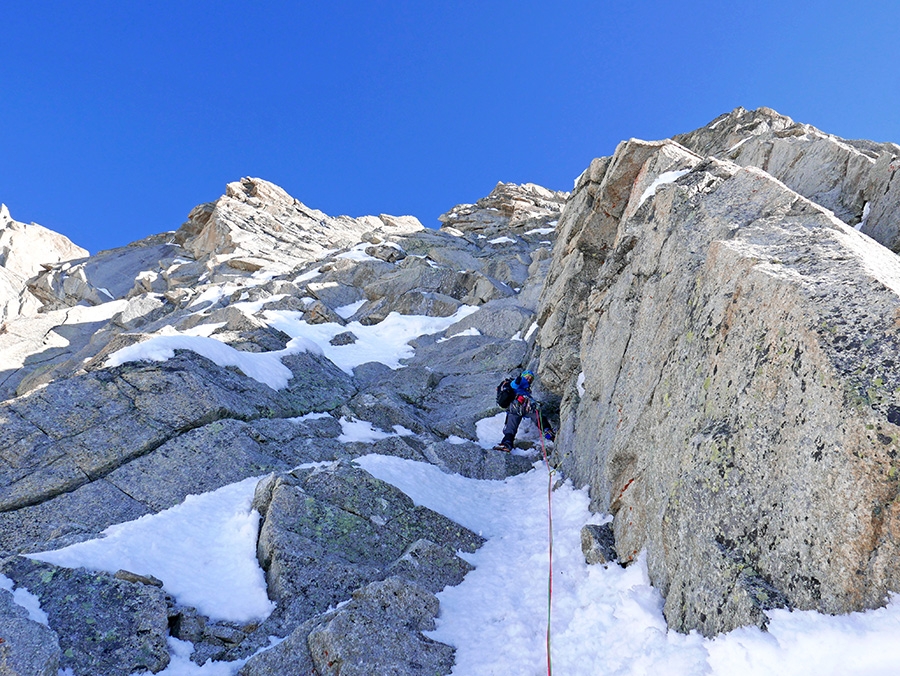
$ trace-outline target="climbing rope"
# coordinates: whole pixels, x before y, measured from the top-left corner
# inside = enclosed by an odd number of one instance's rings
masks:
[[[552,509],[552,487],[554,470],[550,466],[546,450],[544,432],[542,424],[543,417],[538,406],[537,413],[538,430],[540,434],[542,455],[545,466],[548,472],[548,490],[547,494],[548,504],[548,550],[549,554],[548,579],[547,622],[546,640],[547,670],[548,676],[552,676],[551,645],[551,617],[553,582],[553,532]]]

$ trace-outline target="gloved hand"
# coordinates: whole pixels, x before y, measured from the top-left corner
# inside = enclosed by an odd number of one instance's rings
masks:
[[[546,440],[553,441],[555,437],[554,433],[552,431],[548,430],[549,431],[544,432],[544,437]]]

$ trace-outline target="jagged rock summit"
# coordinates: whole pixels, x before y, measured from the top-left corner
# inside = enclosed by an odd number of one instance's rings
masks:
[[[14,220],[5,204],[0,204],[0,323],[13,319],[18,316],[35,314],[42,305],[26,287],[26,282],[47,266],[63,261],[88,255],[87,251],[75,245],[66,237],[34,223],[26,224]]]
[[[320,211],[308,208],[276,185],[257,178],[245,178],[227,185],[226,194],[213,203],[199,205],[189,215],[188,220],[178,231],[175,238],[196,261],[205,261],[209,270],[216,270],[222,264],[234,270],[252,273],[264,268],[281,272],[292,269],[301,261],[317,260],[330,251],[357,244],[364,232],[400,235],[422,230],[423,225],[414,217],[369,216],[360,218],[330,217]]]
[[[675,141],[704,157],[711,156],[762,169],[794,191],[833,213],[846,224],[853,226],[895,252],[900,251],[900,229],[897,214],[900,209],[900,180],[894,181],[900,166],[900,146],[894,143],[877,143],[865,140],[847,140],[823,132],[808,124],[801,124],[768,108],[752,111],[739,108],[717,118],[705,127],[690,133],[674,137]]]

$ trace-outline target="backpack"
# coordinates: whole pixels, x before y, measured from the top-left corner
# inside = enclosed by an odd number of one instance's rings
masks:
[[[506,409],[511,404],[515,397],[515,392],[511,386],[512,379],[506,378],[496,387],[496,402],[499,407]]]

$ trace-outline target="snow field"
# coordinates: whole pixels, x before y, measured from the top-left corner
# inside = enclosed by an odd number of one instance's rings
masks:
[[[235,366],[248,376],[276,390],[286,387],[292,375],[289,369],[282,364],[281,358],[290,354],[304,351],[324,355],[349,375],[358,364],[374,361],[381,362],[393,369],[402,368],[401,360],[414,356],[414,349],[407,343],[415,338],[441,332],[479,308],[472,306],[462,306],[456,313],[448,317],[432,317],[391,313],[380,324],[367,326],[354,321],[344,326],[335,323],[311,325],[301,319],[302,313],[294,311],[266,311],[264,315],[271,326],[288,334],[292,339],[285,350],[259,353],[239,351],[211,336],[170,332],[118,350],[107,358],[104,367],[112,367],[135,361],[164,361],[173,357],[177,349],[191,350],[222,366]],[[330,341],[336,334],[351,330],[359,339],[353,344],[340,346],[331,345]],[[340,309],[349,313],[353,306],[346,306]]]
[[[181,504],[159,513],[107,528],[101,538],[79,543],[54,551],[31,554],[31,558],[66,567],[81,567],[114,573],[121,568],[139,574],[150,574],[162,580],[165,588],[183,604],[191,606],[214,620],[244,622],[265,619],[275,606],[268,598],[264,575],[256,560],[256,543],[260,514],[250,509],[256,485],[261,477],[253,477],[205,494],[188,496]]]
[[[588,494],[565,483],[552,492],[554,577],[551,625],[551,653],[554,673],[570,676],[709,675],[733,676],[862,674],[884,676],[900,673],[900,655],[895,648],[900,631],[900,604],[895,597],[882,609],[834,617],[807,611],[771,611],[768,634],[750,626],[710,640],[695,633],[684,635],[667,629],[662,613],[663,597],[650,585],[643,557],[627,568],[585,564],[580,547],[580,528],[587,523],[602,523],[603,516],[590,514]],[[357,460],[365,470],[405,491],[415,502],[443,514],[488,538],[481,550],[462,556],[476,567],[461,584],[440,592],[441,611],[431,637],[457,649],[454,675],[546,675],[548,571],[547,471],[540,462],[528,473],[500,481],[480,481],[444,473],[432,465],[388,456],[368,455]],[[250,510],[255,478],[199,496],[189,496],[180,506],[107,529],[103,538],[34,556],[54,563],[113,572],[121,568],[158,577],[177,599],[217,618],[239,621],[266,616],[271,608],[255,555],[258,515]],[[194,664],[189,661],[191,644],[171,639],[172,662],[162,676],[233,676],[245,662]],[[17,598],[39,617],[42,612],[25,590],[16,589]],[[350,440],[364,441],[368,431],[362,426],[344,429]],[[11,588],[9,580],[0,579],[0,587]]]

